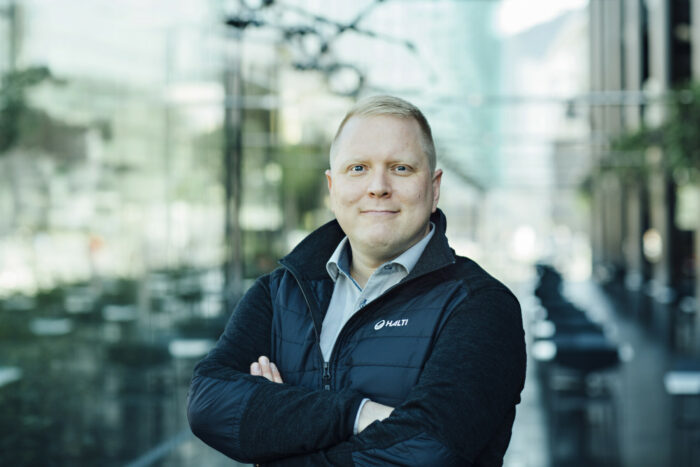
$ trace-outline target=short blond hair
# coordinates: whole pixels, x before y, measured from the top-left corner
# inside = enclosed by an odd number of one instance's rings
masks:
[[[346,114],[341,122],[332,142],[329,157],[330,161],[332,161],[335,145],[344,127],[348,120],[355,116],[361,117],[365,117],[385,115],[406,119],[412,119],[417,122],[421,131],[421,145],[428,160],[431,173],[435,172],[436,164],[436,154],[435,147],[430,126],[424,114],[414,105],[409,102],[394,96],[382,95],[378,95],[365,98],[357,102]]]

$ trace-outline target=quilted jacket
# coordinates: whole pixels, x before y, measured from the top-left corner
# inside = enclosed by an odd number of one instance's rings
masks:
[[[439,209],[431,218],[437,229],[410,275],[356,313],[344,326],[326,363],[319,347],[320,328],[335,285],[326,271],[326,262],[344,234],[335,220],[314,231],[280,262],[281,267],[258,279],[238,304],[215,348],[196,366],[188,398],[188,416],[193,433],[211,446],[238,461],[274,465],[382,465],[489,466],[502,464],[525,377],[525,344],[519,303],[510,291],[471,260],[454,254],[445,237],[446,219]],[[353,436],[353,423],[363,397],[396,408],[390,417]],[[285,383],[279,384],[249,374],[249,365],[263,354],[277,364]]]

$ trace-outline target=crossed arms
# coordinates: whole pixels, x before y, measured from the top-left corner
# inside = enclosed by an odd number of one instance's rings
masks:
[[[353,435],[353,426],[360,403],[367,395],[348,389],[337,391],[311,390],[277,381],[272,369],[266,375],[261,365],[259,375],[251,374],[251,363],[270,352],[272,314],[268,276],[259,279],[238,305],[216,347],[196,366],[188,400],[188,416],[193,432],[210,446],[237,460],[275,465],[344,465],[382,463],[425,465],[499,465],[508,442],[515,409],[524,380],[525,358],[521,319],[517,301],[504,289],[492,288],[473,293],[446,323],[435,343],[418,381],[405,400],[386,418],[368,412],[361,422],[358,435]]]
[[[367,399],[367,402],[361,406],[357,419],[357,433],[361,432],[368,426],[375,421],[380,421],[390,416],[394,408],[386,405],[380,404]],[[268,380],[277,383],[284,383],[277,366],[266,356],[260,356],[256,362],[250,363],[250,375],[262,376]]]

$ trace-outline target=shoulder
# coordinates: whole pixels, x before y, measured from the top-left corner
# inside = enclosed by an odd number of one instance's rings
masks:
[[[255,282],[271,291],[274,291],[280,288],[280,287],[284,282],[293,278],[291,274],[288,269],[282,266],[278,266],[278,267],[271,271],[259,277]]]
[[[503,294],[508,295],[517,301],[516,297],[508,287],[489,273],[475,261],[469,258],[460,256],[455,256],[456,261],[449,270],[448,274],[454,279],[459,280],[467,292],[469,296],[478,296],[494,294]]]
[[[452,268],[453,277],[458,278],[461,286],[465,292],[451,313],[448,328],[452,331],[448,334],[452,339],[465,338],[470,342],[476,342],[482,340],[488,342],[497,339],[508,343],[509,347],[521,357],[524,353],[524,333],[521,309],[518,299],[508,287],[490,274],[474,261],[468,258],[456,257],[456,262]]]

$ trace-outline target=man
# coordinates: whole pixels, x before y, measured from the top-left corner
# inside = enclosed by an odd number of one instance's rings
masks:
[[[445,236],[446,217],[437,209],[442,171],[435,169],[435,150],[428,121],[413,104],[387,95],[359,101],[341,123],[330,150],[330,170],[325,171],[335,220],[314,231],[280,262],[281,267],[257,280],[237,306],[215,348],[197,365],[190,389],[188,415],[193,432],[205,442],[236,460],[274,465],[501,465],[524,382],[525,348],[519,305],[513,294],[471,260],[455,255]]]

